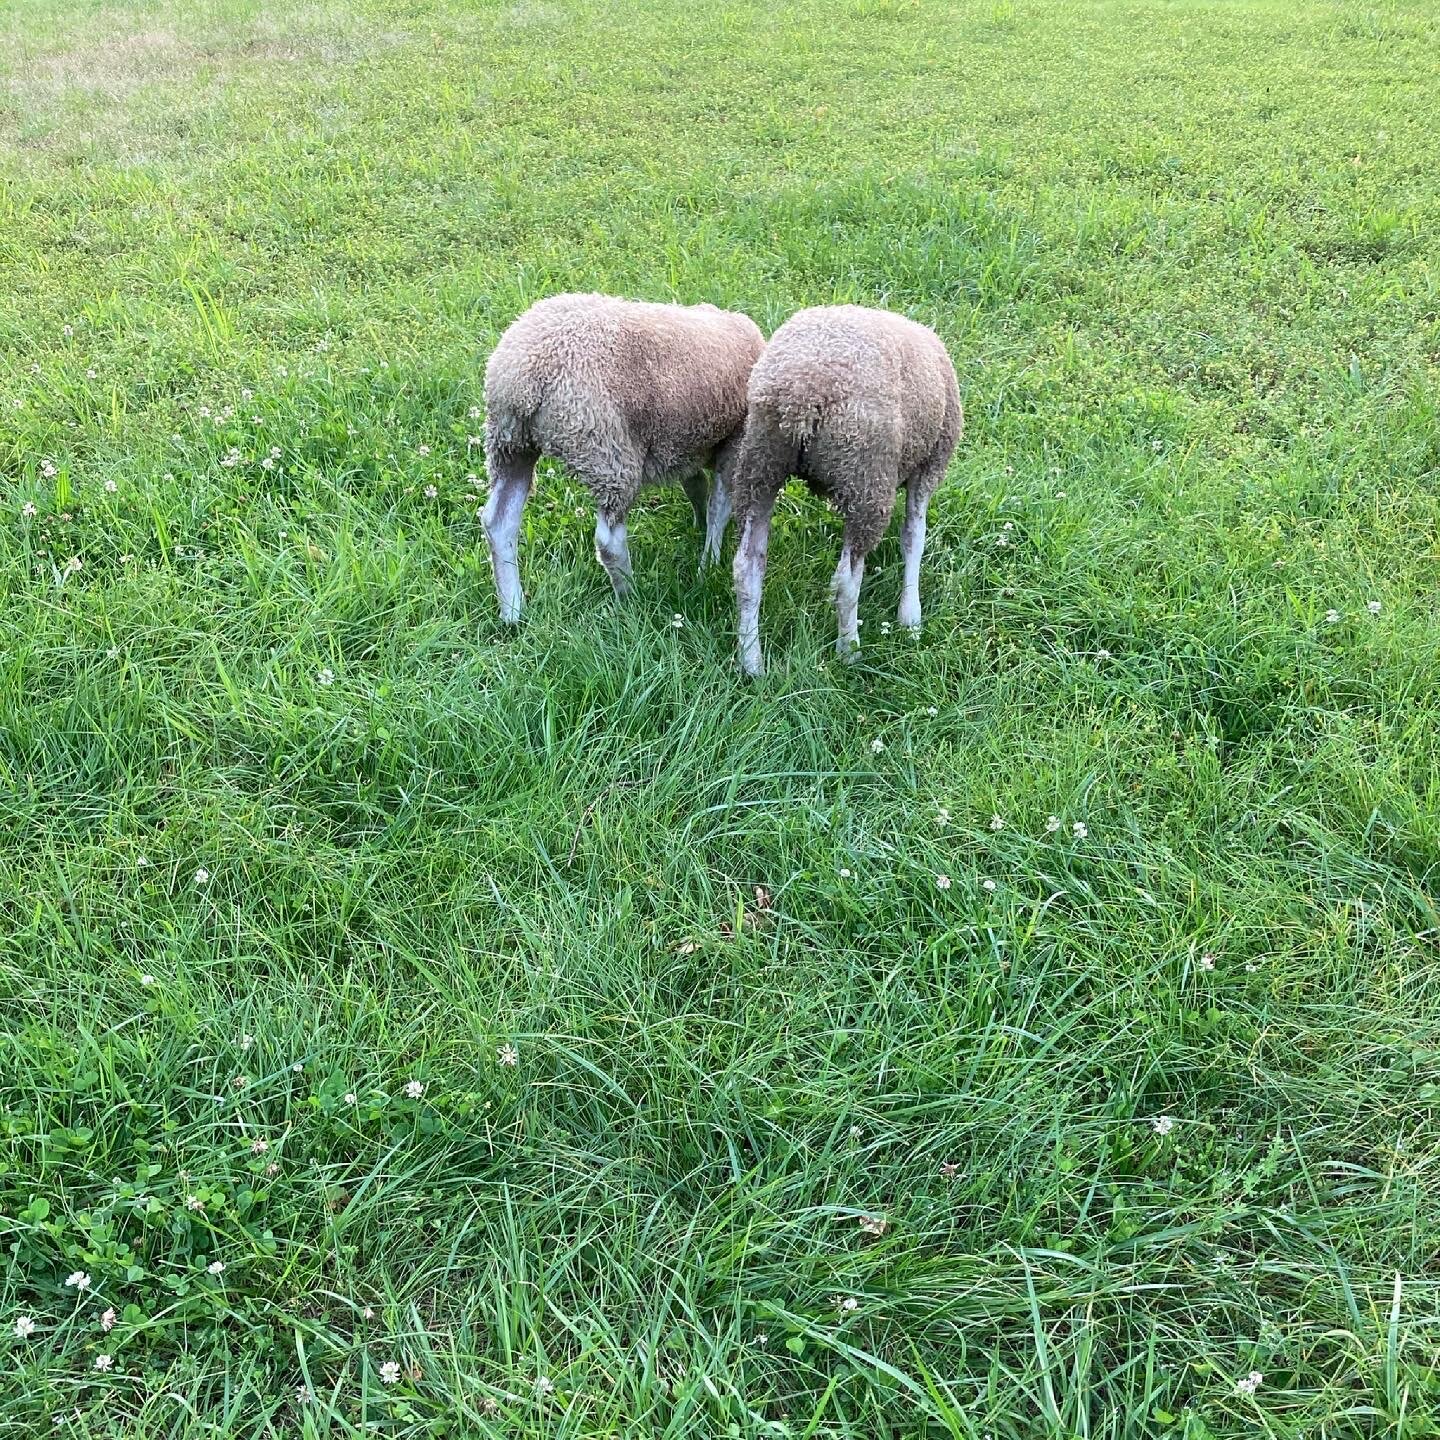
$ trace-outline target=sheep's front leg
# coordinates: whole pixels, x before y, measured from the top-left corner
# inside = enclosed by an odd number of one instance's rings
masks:
[[[733,564],[733,573],[737,599],[740,664],[744,675],[756,677],[765,673],[759,634],[759,613],[768,554],[768,540],[774,500],[772,496],[769,503],[747,516],[742,525],[740,538]]]
[[[623,599],[630,594],[632,587],[632,568],[628,545],[627,531],[624,517],[615,518],[597,511],[595,538],[595,551],[597,559],[608,573],[616,596]]]
[[[918,629],[921,623],[921,608],[919,588],[920,566],[926,538],[926,517],[930,493],[912,484],[907,490],[907,507],[902,530],[903,582],[897,617],[899,626],[908,629]]]
[[[490,553],[502,621],[512,624],[519,621],[524,606],[518,570],[518,540],[522,524],[524,507],[528,496],[538,455],[534,452],[501,453],[492,451],[488,457],[490,490],[481,516]]]
[[[706,524],[707,500],[707,486],[703,470],[698,470],[683,476],[681,482],[683,490],[691,504],[697,528],[704,529]]]
[[[836,652],[838,658],[848,663],[855,661],[858,657],[860,645],[858,633],[858,603],[865,566],[865,555],[854,556],[849,543],[844,546],[831,586],[836,605],[838,628]]]

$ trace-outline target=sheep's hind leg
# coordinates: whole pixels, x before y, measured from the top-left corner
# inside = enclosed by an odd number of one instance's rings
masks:
[[[740,664],[744,675],[756,678],[765,672],[759,633],[759,612],[768,557],[768,540],[775,498],[772,494],[745,518],[733,564],[733,575],[737,599]]]
[[[611,518],[601,511],[596,516],[595,551],[597,559],[607,572],[616,596],[624,600],[631,593],[633,576],[625,518]]]
[[[528,496],[538,455],[532,451],[505,453],[492,451],[487,458],[490,490],[481,516],[490,553],[502,621],[511,624],[518,623],[524,603],[518,567],[518,542],[526,500]]]
[[[706,525],[706,536],[700,564],[702,570],[710,564],[718,564],[725,531],[732,514],[733,505],[729,489],[721,472],[717,469],[714,483],[710,492]]]
[[[921,608],[919,588],[920,565],[926,538],[926,519],[930,492],[913,482],[907,489],[907,506],[902,531],[903,579],[897,621],[902,628],[914,630],[919,628],[921,623]]]
[[[847,542],[844,546],[831,586],[836,605],[838,629],[836,645],[837,658],[851,664],[858,659],[860,646],[858,631],[858,603],[865,567],[865,555],[853,555],[851,544]]]

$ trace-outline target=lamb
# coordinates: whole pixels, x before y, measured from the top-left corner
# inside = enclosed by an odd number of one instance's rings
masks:
[[[642,485],[679,479],[706,534],[702,563],[717,559],[731,508],[728,479],[745,416],[747,379],[764,345],[762,333],[750,318],[706,304],[691,306],[638,302],[596,294],[561,294],[537,302],[507,328],[487,363],[485,447],[490,489],[482,514],[504,622],[519,622],[523,605],[516,552],[522,517],[539,455],[557,457],[586,484],[596,501],[595,549],[618,597],[629,593],[632,573],[625,519]],[[705,468],[714,469],[715,483],[707,501]]]
[[[954,367],[940,338],[930,329],[894,313],[849,305],[800,310],[776,331],[749,377],[747,418],[730,485],[740,538],[734,562],[741,668],[748,676],[763,674],[758,620],[773,504],[788,477],[795,474],[830,502],[844,518],[842,553],[832,584],[838,619],[837,655],[849,661],[858,654],[858,599],[867,556],[888,528],[899,486],[908,492],[902,538],[904,573],[898,624],[913,629],[920,625],[919,573],[929,499],[942,481],[964,424]]]

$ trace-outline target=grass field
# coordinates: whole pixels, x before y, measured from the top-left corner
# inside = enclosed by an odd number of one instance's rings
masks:
[[[0,1437],[437,1437],[1422,1436],[1440,1433],[1440,629],[1440,15],[1433,6],[1214,0],[798,0],[797,4],[543,3],[10,0],[0,30]],[[859,667],[831,660],[836,521],[797,490],[778,515],[762,621],[772,675],[740,683],[727,575],[694,575],[700,542],[679,489],[650,493],[630,521],[637,594],[618,608],[592,555],[583,492],[552,467],[542,474],[522,544],[527,623],[502,632],[478,522],[480,366],[504,324],[542,294],[588,288],[744,308],[768,331],[801,304],[856,299],[936,325],[957,359],[969,428],[932,513],[922,638],[886,633],[900,585],[896,533],[871,557]]]

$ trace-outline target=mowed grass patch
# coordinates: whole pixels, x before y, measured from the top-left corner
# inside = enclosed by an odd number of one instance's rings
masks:
[[[921,1435],[1428,1435],[1437,1414],[1437,801],[1436,471],[1440,471],[1436,19],[1423,5],[806,3],[787,7],[552,4],[87,5],[17,0],[0,51],[0,1185],[1,1435]],[[831,662],[836,521],[796,488],[778,511],[762,623],[773,674],[739,683],[727,573],[695,574],[700,542],[678,490],[648,494],[631,522],[637,594],[619,607],[592,556],[585,492],[547,463],[525,519],[526,624],[500,626],[479,524],[482,359],[506,323],[541,294],[586,288],[741,307],[769,331],[800,305],[851,300],[901,309],[941,331],[961,372],[968,431],[933,509],[920,640],[890,631],[901,572],[895,535],[871,557],[858,667]]]

